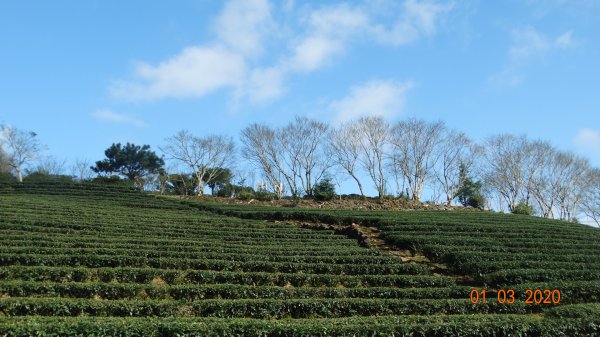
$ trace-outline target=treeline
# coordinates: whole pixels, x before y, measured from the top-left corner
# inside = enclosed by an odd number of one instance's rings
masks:
[[[81,180],[92,178],[94,172],[102,176],[100,180],[116,180],[106,175],[118,174],[137,186],[159,190],[163,193],[204,194],[207,185],[212,193],[227,197],[298,198],[309,196],[333,195],[334,184],[349,179],[355,183],[357,193],[364,197],[366,185],[374,187],[378,198],[402,198],[421,201],[426,190],[431,201],[449,204],[456,202],[480,208],[489,208],[575,221],[582,215],[600,223],[600,170],[591,166],[588,160],[570,152],[559,150],[546,141],[508,134],[491,136],[478,144],[462,132],[449,128],[442,122],[432,122],[412,118],[392,124],[382,117],[365,117],[334,126],[306,117],[297,117],[285,126],[277,128],[255,122],[241,131],[238,148],[233,138],[220,135],[197,136],[184,129],[158,145],[162,158],[155,154],[148,145],[114,144],[105,151],[106,158],[90,166],[86,161],[76,162],[70,174]],[[14,173],[20,181],[24,180],[22,167],[36,160],[42,148],[35,135],[2,125],[0,149],[0,171]],[[254,186],[247,186],[242,170],[258,174],[260,181]],[[47,163],[27,173],[48,173]]]
[[[298,116],[284,128],[273,128],[264,124],[252,124],[241,132],[242,157],[261,173],[271,190],[281,196],[288,194],[294,196],[304,194],[311,195],[313,186],[324,177],[333,172],[344,175],[355,182],[358,192],[364,196],[364,185],[369,184],[376,188],[379,199],[389,195],[421,201],[424,190],[429,190],[432,200],[449,204],[458,199],[465,205],[492,208],[492,200],[497,201],[499,208],[515,213],[537,214],[543,216],[575,221],[578,214],[583,213],[598,223],[600,208],[600,170],[591,166],[588,160],[569,152],[559,150],[547,142],[508,134],[491,136],[481,143],[476,143],[462,132],[448,128],[443,122],[432,122],[416,119],[407,119],[391,125],[382,117],[365,117],[332,127],[322,122]]]

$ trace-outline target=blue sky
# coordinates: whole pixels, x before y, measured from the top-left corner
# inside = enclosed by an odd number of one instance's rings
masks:
[[[269,1],[265,0],[95,1],[46,1],[4,0],[0,2],[0,122],[35,131],[48,147],[47,154],[72,161],[76,158],[102,159],[104,150],[113,142],[132,142],[157,147],[178,130],[188,129],[195,134],[222,133],[237,138],[240,130],[252,122],[266,122],[274,126],[284,125],[296,115],[305,115],[333,123],[369,114],[385,115],[392,122],[408,117],[443,121],[477,139],[500,133],[522,134],[551,141],[556,147],[584,155],[597,167],[600,162],[600,1],[573,0],[433,1]]]

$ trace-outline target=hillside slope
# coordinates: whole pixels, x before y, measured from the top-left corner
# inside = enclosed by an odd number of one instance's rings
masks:
[[[598,231],[556,222],[549,223],[528,218],[513,218],[445,212],[372,212],[354,213],[288,210],[186,203],[158,198],[132,190],[88,185],[0,185],[0,336],[62,335],[131,336],[175,336],[188,335],[241,336],[245,335],[286,336],[380,335],[429,336],[463,335],[467,336],[588,335],[600,334],[598,258]],[[396,256],[361,246],[358,241],[331,230],[313,230],[282,222],[266,220],[307,219],[340,223],[357,222],[377,226],[386,242],[419,251],[449,267],[447,275],[434,275],[430,264],[406,263]],[[560,304],[526,304],[521,293],[530,288],[561,290]],[[514,304],[498,304],[494,290],[512,287],[518,293]],[[489,288],[486,303],[472,304],[468,297],[473,289]],[[457,274],[470,276],[470,284],[462,282]],[[547,281],[541,285],[522,282]]]

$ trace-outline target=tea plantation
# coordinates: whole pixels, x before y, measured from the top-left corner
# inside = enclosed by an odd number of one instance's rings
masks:
[[[125,188],[77,184],[0,184],[0,336],[587,336],[600,335],[600,231],[589,227],[537,218],[480,212],[440,211],[371,212],[316,210],[224,205],[191,200],[170,200]],[[377,249],[364,247],[355,239],[338,231],[310,229],[286,222],[292,220],[344,225],[355,223],[376,227],[389,245],[423,254],[443,268],[433,268],[431,263],[408,263]]]

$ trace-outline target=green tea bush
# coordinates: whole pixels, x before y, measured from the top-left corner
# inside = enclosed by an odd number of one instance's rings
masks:
[[[528,205],[524,202],[521,202],[517,204],[512,211],[513,214],[528,215],[530,216],[534,214],[534,212],[533,207],[532,207]]]
[[[327,201],[332,200],[335,196],[335,187],[329,178],[324,178],[317,184],[313,188],[313,199],[320,201]]]

